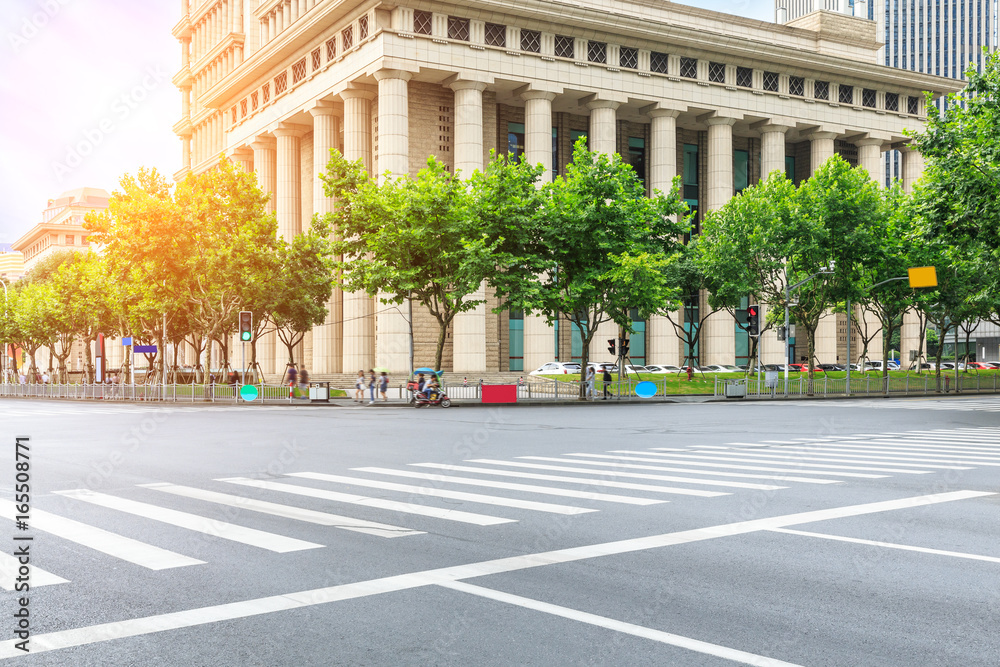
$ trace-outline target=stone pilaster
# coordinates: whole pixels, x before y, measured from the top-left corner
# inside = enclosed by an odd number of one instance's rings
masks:
[[[762,180],[775,170],[785,174],[785,135],[789,127],[782,125],[768,124],[760,127],[761,137],[761,168]]]
[[[924,167],[923,156],[917,151],[908,146],[904,146],[899,149],[901,154],[902,162],[902,183],[904,191],[908,193],[912,193],[914,184],[922,175]]]
[[[313,213],[320,215],[331,213],[334,209],[334,201],[332,197],[327,197],[320,174],[325,173],[331,149],[339,146],[340,120],[331,104],[313,107],[310,112],[313,117],[313,198]],[[339,287],[335,286],[327,306],[327,314],[325,322],[313,330],[311,367],[314,373],[342,373],[343,345],[343,294]]]
[[[300,140],[304,133],[301,127],[282,124],[272,132],[277,139],[276,208],[279,236],[289,242],[301,231],[301,191]]]
[[[660,192],[668,195],[673,185],[673,180],[677,173],[677,136],[676,119],[679,113],[676,109],[654,109],[649,112],[651,119],[650,175],[649,188],[651,193]],[[664,315],[652,315],[648,321],[647,344],[647,362],[651,364],[664,364],[677,365],[679,353],[678,338],[673,327]]]
[[[834,132],[824,132],[815,132],[807,136],[810,141],[810,175],[814,174],[825,161],[834,155],[834,141],[838,135]]]
[[[858,156],[859,166],[863,167],[868,173],[871,178],[877,182],[881,182],[880,175],[882,172],[882,143],[881,139],[870,138],[858,140],[855,143],[858,149]]]
[[[354,374],[357,370],[367,370],[375,365],[375,330],[374,301],[364,292],[344,293],[343,312],[343,353],[342,372]],[[362,89],[349,89],[340,93],[344,103],[344,154],[346,159],[352,161],[361,160],[367,170],[371,170],[371,100],[375,97],[372,92]]]

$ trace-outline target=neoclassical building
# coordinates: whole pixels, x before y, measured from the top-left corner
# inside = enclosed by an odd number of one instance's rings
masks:
[[[563,173],[577,137],[586,136],[591,150],[619,153],[635,167],[650,192],[669,189],[676,174],[681,176],[684,197],[700,217],[775,169],[799,182],[835,152],[877,174],[884,150],[903,149],[905,186],[909,188],[922,171],[921,156],[906,149],[906,130],[919,130],[925,121],[924,90],[939,96],[962,85],[950,79],[878,65],[875,22],[822,9],[778,25],[657,0],[547,2],[540,0],[479,0],[457,4],[416,0],[409,5],[321,0],[182,0],[182,18],[172,31],[182,44],[183,66],[173,80],[182,93],[183,112],[174,129],[182,139],[182,168],[176,176],[211,168],[223,153],[253,172],[268,193],[283,237],[299,233],[312,217],[333,207],[317,179],[334,147],[384,177],[416,173],[432,153],[461,175],[483,168],[491,150],[513,152],[545,166],[547,178]],[[460,373],[528,371],[551,359],[579,356],[579,339],[564,321],[550,327],[542,318],[492,310],[498,303],[485,291],[486,306],[457,318],[449,335],[444,368]],[[327,318],[305,341],[303,358],[312,373],[352,372],[380,365],[399,372],[409,366],[408,309],[386,306],[362,294],[334,294]],[[685,357],[684,346],[664,316],[636,323],[631,349],[636,363],[677,363]],[[709,317],[698,349],[700,363],[732,363],[746,359],[748,342],[728,314]],[[817,332],[817,355],[823,362],[845,357],[846,328],[831,314]],[[417,363],[426,362],[437,331],[429,315],[413,307]],[[772,333],[763,337],[764,360],[780,363],[784,349]],[[276,371],[274,340],[261,340],[259,353],[266,373]],[[605,339],[617,335],[611,325],[596,336],[591,358],[603,359]],[[706,307],[704,295],[693,295],[684,311],[690,318]]]

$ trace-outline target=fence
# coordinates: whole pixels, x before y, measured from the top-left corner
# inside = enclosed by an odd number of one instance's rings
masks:
[[[105,384],[0,384],[0,397],[24,397],[116,401],[122,402],[139,401],[168,402],[174,403],[223,402],[235,403],[244,401],[238,396],[239,387],[235,385],[219,384],[193,384],[151,385]],[[256,385],[259,393],[254,402],[278,402],[291,403],[298,399],[290,398],[288,385],[265,385]]]
[[[860,395],[864,396],[923,395],[938,393],[937,376],[929,374],[884,378],[880,375],[852,376],[849,393],[846,378],[830,378],[824,375],[814,376],[811,395],[808,378],[804,375],[789,378],[787,388],[783,376],[769,382],[761,378],[752,377],[744,379],[730,380],[716,378],[714,396],[743,396],[757,398],[774,398],[797,397],[809,395],[832,396]],[[941,376],[940,392],[971,393],[997,393],[1000,388],[997,372],[986,376],[978,374],[961,374],[957,382],[953,373]]]

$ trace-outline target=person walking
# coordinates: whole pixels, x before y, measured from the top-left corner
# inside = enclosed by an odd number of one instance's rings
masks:
[[[302,393],[302,398],[305,400],[309,400],[309,375],[307,370],[304,367],[299,374],[299,386]]]
[[[354,402],[363,402],[364,392],[365,378],[363,370],[359,370],[358,373],[355,384],[355,391]]]
[[[603,380],[603,400],[606,400],[611,397],[610,390],[610,386],[613,380],[613,379],[609,370],[606,366],[603,369],[602,382]]]
[[[286,376],[288,380],[288,385],[290,388],[290,395],[294,395],[294,391],[296,387],[297,383],[297,372],[295,367],[293,364],[289,363],[286,370]]]
[[[379,381],[379,389],[383,402],[387,402],[387,392],[389,383],[389,379],[386,372],[382,371]]]
[[[370,398],[369,405],[373,405],[375,402],[376,395],[377,379],[374,370],[370,369],[369,371],[368,386],[370,394]]]
[[[586,398],[590,399],[594,399],[594,393],[596,376],[596,372],[593,366],[588,365],[586,373]]]

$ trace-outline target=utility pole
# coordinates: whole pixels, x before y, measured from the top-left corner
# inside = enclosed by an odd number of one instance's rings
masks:
[[[851,304],[850,299],[846,299],[847,321],[846,349],[847,355],[846,380],[846,395],[851,395],[851,364],[852,360],[851,353]]]

